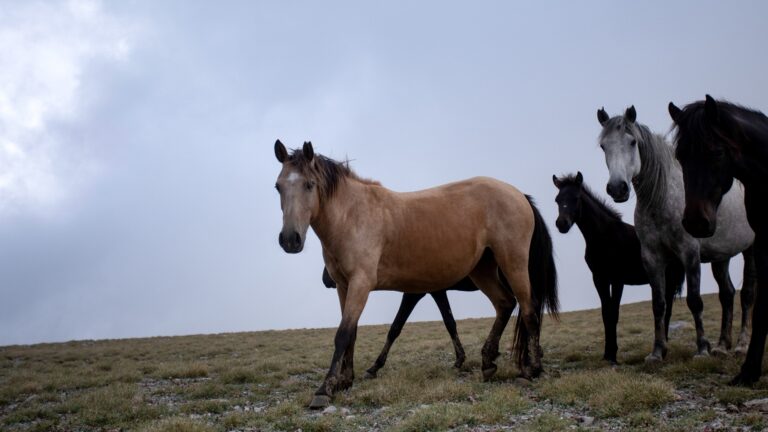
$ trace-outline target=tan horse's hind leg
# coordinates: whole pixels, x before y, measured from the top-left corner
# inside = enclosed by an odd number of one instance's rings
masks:
[[[484,380],[488,380],[495,374],[497,367],[493,361],[499,356],[499,341],[502,334],[516,305],[515,299],[511,294],[502,284],[498,277],[498,268],[495,262],[490,256],[485,256],[470,274],[470,278],[491,301],[496,311],[496,319],[482,349],[482,371]]]

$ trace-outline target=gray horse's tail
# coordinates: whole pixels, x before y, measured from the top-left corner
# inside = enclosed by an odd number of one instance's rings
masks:
[[[528,270],[531,286],[533,305],[540,326],[545,308],[554,319],[559,320],[559,305],[557,285],[557,271],[554,261],[552,240],[544,220],[536,206],[532,197],[526,195],[534,214],[535,224],[529,252]],[[513,345],[517,348],[518,363],[522,364],[528,351],[528,340],[529,332],[522,320],[522,314],[518,313]]]

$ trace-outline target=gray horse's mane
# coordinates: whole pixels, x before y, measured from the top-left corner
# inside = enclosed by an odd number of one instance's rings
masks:
[[[640,174],[632,180],[638,203],[646,207],[659,208],[664,205],[668,186],[669,168],[675,164],[673,149],[661,134],[654,133],[645,125],[635,122],[629,122],[622,116],[615,116],[607,121],[601,133],[601,138],[615,130],[623,130],[631,135],[636,139],[642,163]]]

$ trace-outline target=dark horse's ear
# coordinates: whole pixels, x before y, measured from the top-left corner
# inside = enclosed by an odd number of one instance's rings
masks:
[[[625,119],[631,123],[635,123],[637,114],[634,105],[632,105],[626,110],[624,115]]]
[[[714,98],[707,94],[706,97],[704,107],[705,116],[708,121],[713,124],[717,124],[719,116],[717,103]]]
[[[576,181],[577,185],[582,185],[583,183],[583,176],[581,172],[579,171],[577,172]]]
[[[600,124],[603,125],[608,121],[610,117],[606,111],[605,112],[604,107],[600,107],[602,108],[597,111],[597,117]]]
[[[555,186],[559,189],[561,188],[562,184],[562,183],[553,173],[552,179]]]
[[[308,160],[306,161],[311,161],[314,157],[314,151],[311,142],[308,141],[303,143],[303,151],[304,157]]]
[[[673,122],[677,123],[678,121],[679,116],[681,113],[681,109],[676,106],[673,102],[670,102],[668,106],[668,110]]]
[[[284,146],[282,142],[278,139],[279,140],[276,140],[274,149],[275,151],[275,155],[277,159],[280,163],[284,163],[288,158],[288,153],[285,146]]]

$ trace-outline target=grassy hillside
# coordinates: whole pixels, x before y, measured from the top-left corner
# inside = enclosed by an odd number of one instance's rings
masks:
[[[760,430],[768,426],[767,414],[750,401],[768,397],[768,379],[764,378],[753,390],[724,385],[740,366],[740,357],[692,359],[695,335],[685,302],[676,302],[673,320],[682,328],[672,332],[669,357],[662,365],[645,365],[643,361],[652,344],[652,314],[648,302],[622,306],[619,333],[619,367],[611,368],[602,360],[603,332],[599,310],[565,313],[560,324],[547,319],[542,337],[547,375],[528,386],[515,382],[516,371],[508,353],[498,360],[499,370],[493,382],[481,383],[479,350],[490,328],[491,319],[462,320],[457,323],[468,357],[464,370],[453,370],[453,348],[441,322],[408,323],[376,380],[366,381],[360,379],[382,346],[388,326],[366,326],[359,329],[356,356],[356,384],[335,398],[334,407],[321,413],[305,408],[324,375],[332,352],[333,329],[296,330],[163,338],[76,342],[0,348],[0,430],[113,430],[183,431],[278,430],[491,430],[515,428],[526,430],[576,429],[581,428],[682,430],[735,428]],[[717,338],[720,312],[716,295],[705,296],[707,334],[713,345]],[[507,345],[512,336],[511,323],[503,339]],[[590,288],[584,295],[597,295]]]

